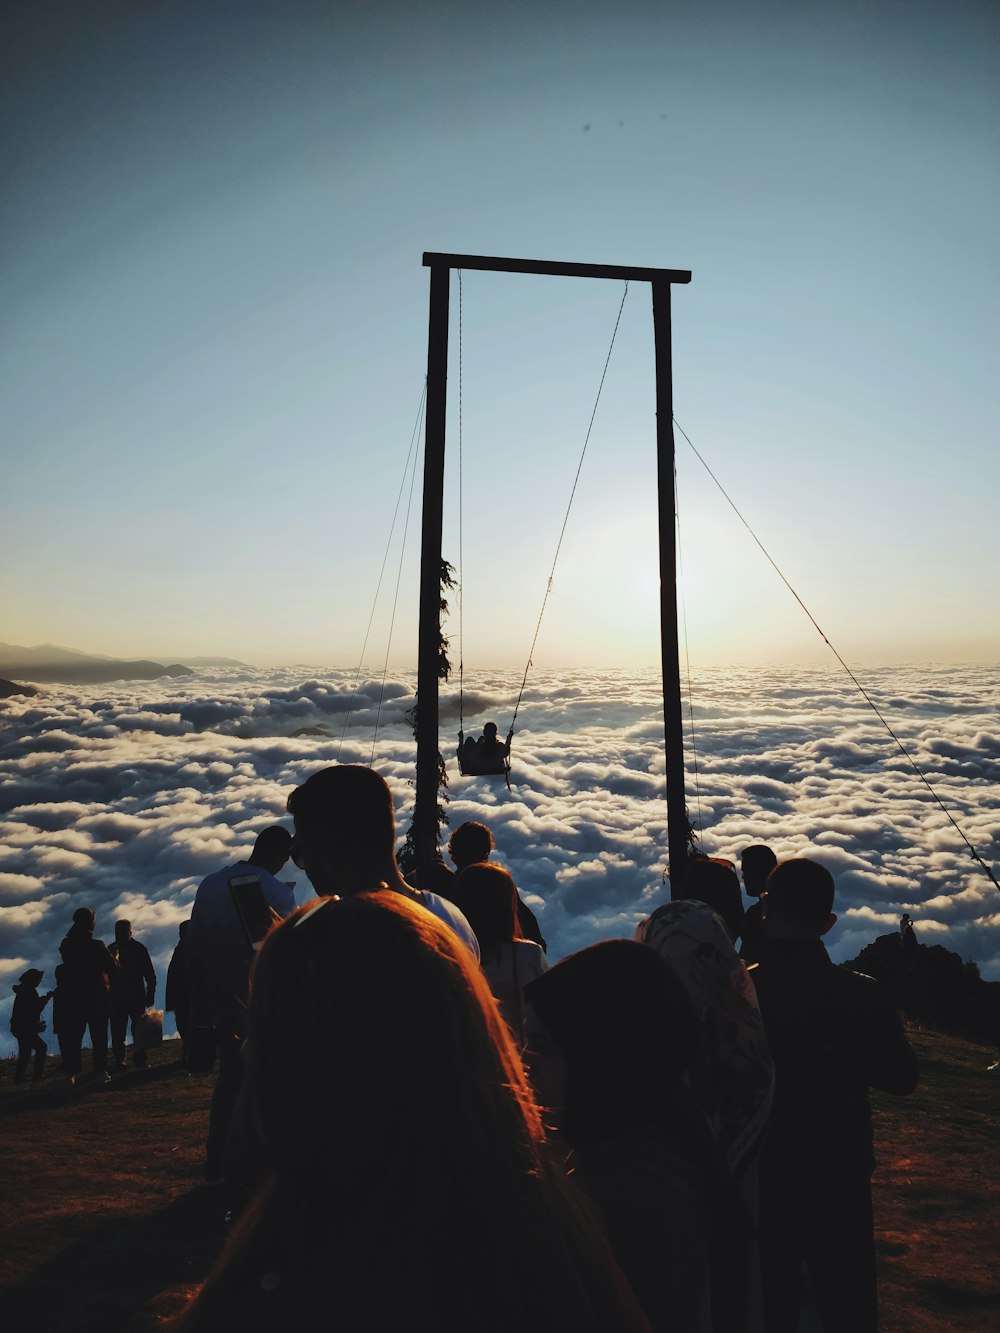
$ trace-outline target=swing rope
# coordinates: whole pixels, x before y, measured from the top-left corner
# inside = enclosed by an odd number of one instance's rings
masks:
[[[967,847],[971,857],[980,867],[999,891],[1000,884],[992,870],[978,853],[970,840],[945,805],[873,699],[821,628],[809,609],[784,574],[686,433],[674,417],[674,424],[738,518],[841,666],[882,724],[908,763]]]
[[[426,403],[427,384],[425,377],[408,452],[404,466],[399,490],[387,540],[381,568],[355,677],[350,700],[336,756],[334,762],[338,764],[352,713],[369,638],[390,551],[401,501],[412,459]]]
[[[600,381],[562,525],[536,626],[508,734],[508,740],[512,736],[530,668],[533,664],[533,657],[541,625],[552,588],[556,568],[582,469],[617,335],[629,285],[626,281]]]
[[[399,595],[413,496],[419,453],[418,449],[415,454],[411,449],[413,460],[406,513],[402,537],[391,618],[384,662],[369,765],[373,767],[379,725],[383,702],[386,679]],[[413,438],[416,439],[419,430],[420,420],[419,415]],[[426,397],[426,380],[424,394],[423,405]]]

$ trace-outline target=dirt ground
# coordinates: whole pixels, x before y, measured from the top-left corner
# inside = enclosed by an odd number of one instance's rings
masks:
[[[225,1237],[222,1188],[200,1182],[212,1076],[189,1077],[177,1064],[177,1042],[156,1050],[149,1071],[124,1071],[103,1087],[86,1079],[71,1091],[55,1071],[40,1084],[14,1087],[11,1061],[0,1066],[0,1132],[4,1149],[0,1166],[0,1316],[8,1329],[16,1317],[44,1333],[149,1332],[179,1310],[207,1270]],[[985,1333],[1000,1329],[1000,1281],[997,1274],[1000,1079],[984,1074],[994,1054],[985,1047],[927,1032],[913,1032],[922,1066],[922,1086],[908,1099],[876,1098],[876,1137],[880,1164],[874,1180],[883,1333]]]

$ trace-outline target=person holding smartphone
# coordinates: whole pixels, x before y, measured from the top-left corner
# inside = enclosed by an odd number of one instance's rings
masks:
[[[276,878],[290,856],[291,834],[281,825],[271,825],[258,835],[250,856],[207,876],[198,888],[193,905],[188,940],[190,950],[193,1012],[197,1020],[215,1028],[218,1054],[218,1073],[211,1107],[204,1173],[207,1182],[221,1181],[226,1136],[243,1077],[241,1047],[244,1040],[250,973],[255,951],[245,924],[248,909],[258,930],[261,902],[276,920],[285,918],[295,909],[293,886]]]

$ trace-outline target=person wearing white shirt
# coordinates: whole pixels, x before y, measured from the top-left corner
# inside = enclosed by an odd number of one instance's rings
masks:
[[[292,835],[282,825],[273,825],[260,832],[250,856],[207,876],[199,886],[194,901],[188,935],[195,1020],[215,1028],[219,1067],[211,1108],[205,1167],[206,1181],[221,1180],[226,1136],[243,1077],[242,1047],[253,950],[247,940],[228,885],[233,878],[251,875],[258,878],[269,906],[278,918],[288,916],[296,905],[292,886],[275,878],[288,859]]]
[[[475,934],[462,913],[453,904],[431,892],[414,888],[404,880],[395,858],[395,824],[392,797],[386,781],[373,769],[357,765],[338,765],[318,771],[288,796],[287,807],[296,827],[291,852],[294,863],[303,869],[319,896],[346,896],[383,889],[392,890],[420,903],[451,928],[478,960],[479,949]]]

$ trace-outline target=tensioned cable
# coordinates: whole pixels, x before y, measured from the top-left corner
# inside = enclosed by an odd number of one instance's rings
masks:
[[[689,730],[693,760],[695,794],[699,836],[703,831],[703,825],[700,801],[700,786],[697,742],[693,706],[693,690],[690,661],[688,631],[686,616],[686,591],[684,581],[683,560],[681,536],[680,507],[675,498],[675,520],[677,535],[677,560],[680,577],[682,619],[687,680],[687,687],[689,719]],[[674,495],[678,497],[678,485],[676,461],[674,467]]]
[[[426,399],[427,385],[425,377],[418,409],[391,524],[378,581],[353,687],[350,701],[335,761],[339,762],[341,752],[353,708],[368,642],[381,588],[396,523],[399,508],[417,437]]]
[[[584,442],[563,521],[553,561],[528,657],[511,724],[511,731],[516,719],[526,682],[528,672],[532,665],[532,660],[541,624],[552,587],[556,567],[580,476],[617,335],[629,285],[626,280],[621,301]]]
[[[1000,885],[992,870],[979,855],[971,842],[936,792],[874,701],[820,626],[810,611],[758,537],[689,437],[674,417],[674,424],[749,534],[824,641],[884,727],[916,774],[967,847],[972,858],[981,868],[999,891]]]
[[[414,457],[410,480],[409,494],[401,545],[394,597],[379,696],[369,766],[373,766],[377,737],[388,667],[388,663],[392,640],[408,532],[417,467],[419,456],[419,449]]]
[[[463,482],[463,329],[462,269],[458,269],[459,311],[459,442],[458,450],[459,458],[458,508],[459,512],[458,534],[459,554],[458,606],[459,614],[459,708],[460,731],[464,728],[464,574],[463,551],[463,517],[464,513]]]

